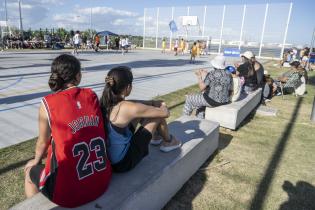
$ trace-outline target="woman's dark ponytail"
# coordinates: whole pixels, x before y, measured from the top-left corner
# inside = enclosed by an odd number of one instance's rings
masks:
[[[105,120],[109,120],[109,116],[111,111],[113,107],[124,99],[122,96],[123,91],[129,86],[127,85],[131,85],[133,80],[133,76],[130,68],[126,66],[120,66],[114,68],[110,70],[105,78],[105,87],[100,101],[101,105],[101,109]]]
[[[78,82],[76,79],[77,74],[80,73],[81,69],[81,65],[79,60],[73,56],[72,55],[62,54],[53,60],[51,68],[51,74],[49,79],[48,84],[51,90],[55,92],[59,90],[61,90],[65,88],[66,84]]]

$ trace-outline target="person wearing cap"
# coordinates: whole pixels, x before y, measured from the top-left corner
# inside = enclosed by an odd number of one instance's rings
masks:
[[[198,84],[201,92],[199,93],[188,95],[186,97],[185,104],[183,110],[183,115],[190,115],[195,108],[196,111],[196,116],[200,118],[204,118],[205,111],[205,107],[214,107],[222,105],[229,103],[230,97],[229,93],[231,89],[232,85],[232,79],[225,69],[225,57],[221,55],[217,55],[211,62],[213,69],[208,72],[205,70],[199,70],[195,73],[198,79]]]
[[[231,98],[231,102],[235,102],[236,101],[240,98],[242,87],[241,81],[240,77],[236,74],[236,68],[233,66],[227,66],[226,68],[227,72],[229,72],[231,74],[233,82],[232,89]]]
[[[247,93],[249,93],[257,89],[258,85],[257,80],[257,74],[255,70],[253,58],[254,58],[254,54],[250,51],[246,51],[245,53],[241,55],[243,62],[242,64],[238,65],[236,65],[237,69],[237,73],[239,76],[243,76],[245,79],[245,83],[243,87],[244,91]]]

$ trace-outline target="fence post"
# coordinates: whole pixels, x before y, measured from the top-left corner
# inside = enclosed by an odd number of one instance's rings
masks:
[[[314,95],[313,104],[311,116],[311,118],[310,118],[312,122],[315,122],[315,97]]]
[[[171,32],[170,37],[170,43],[169,41],[170,45],[169,43],[169,49],[172,50],[172,43],[173,33],[171,30],[170,34]],[[171,19],[173,22],[174,18],[174,7],[172,7]]]
[[[264,19],[261,38],[259,52],[258,58],[259,57],[261,56],[261,53],[263,41],[265,29],[265,26],[268,13],[269,4],[267,2],[266,6]]]
[[[146,23],[145,17],[146,15],[146,8],[144,8],[144,14],[143,19],[144,23],[143,26],[144,24],[143,33],[143,50],[145,47],[145,33],[146,25],[145,27]]]
[[[290,20],[292,8],[293,3],[291,1],[288,15],[287,24],[286,22],[286,27],[284,37],[281,51],[280,55],[280,59],[282,59],[282,56],[284,52],[284,50],[287,34],[288,28]]]
[[[243,34],[244,21],[245,19],[246,9],[246,3],[243,8],[243,14],[241,28],[240,34],[239,49],[239,51],[241,47],[241,43]]]
[[[159,27],[158,29],[159,21],[159,6],[157,9],[157,13],[156,28],[156,49],[158,45],[158,33]]]
[[[222,52],[221,51],[222,37],[223,33],[224,21],[225,17],[225,13],[226,5],[224,5],[223,8],[222,20],[221,25],[220,39],[219,48],[219,52],[218,53]]]
[[[202,34],[202,36],[204,36],[205,26],[206,16],[207,10],[207,6],[205,6],[204,9],[203,23]]]

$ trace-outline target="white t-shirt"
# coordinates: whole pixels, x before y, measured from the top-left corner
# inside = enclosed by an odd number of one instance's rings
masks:
[[[75,34],[73,38],[74,44],[80,44],[80,34]]]
[[[241,91],[241,81],[239,77],[233,77],[233,91],[231,101],[233,102],[237,101],[240,97]]]

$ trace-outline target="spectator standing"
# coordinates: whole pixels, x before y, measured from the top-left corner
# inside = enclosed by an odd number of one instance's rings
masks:
[[[74,48],[73,54],[78,54],[78,50],[80,46],[81,40],[80,32],[78,31],[76,31],[76,33],[73,38]]]

